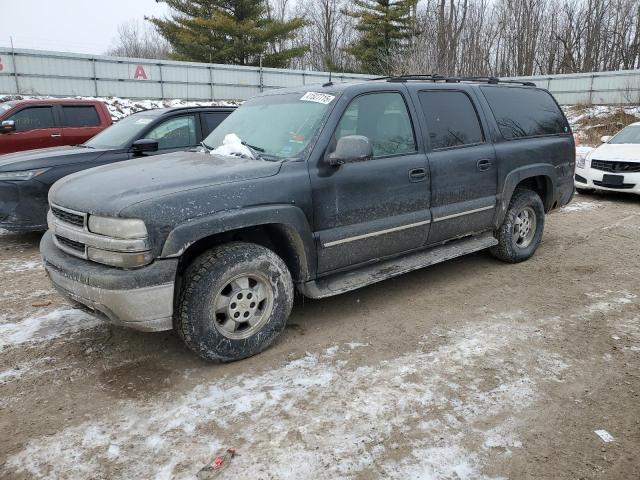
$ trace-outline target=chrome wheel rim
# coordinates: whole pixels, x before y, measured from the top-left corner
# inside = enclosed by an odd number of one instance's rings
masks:
[[[224,336],[231,339],[242,339],[250,337],[261,329],[268,320],[273,308],[273,292],[267,277],[259,273],[239,275],[231,279],[219,290],[214,299],[213,310],[215,328]]]
[[[517,214],[513,227],[513,241],[515,245],[520,248],[527,248],[532,242],[536,231],[537,221],[535,211],[530,207],[526,207]]]

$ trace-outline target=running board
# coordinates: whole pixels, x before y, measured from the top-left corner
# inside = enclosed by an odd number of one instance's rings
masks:
[[[478,235],[451,241],[436,247],[373,264],[367,265],[356,270],[335,274],[299,285],[299,289],[302,294],[311,298],[322,298],[344,293],[425,267],[439,263],[461,256],[491,247],[499,243],[490,232]]]

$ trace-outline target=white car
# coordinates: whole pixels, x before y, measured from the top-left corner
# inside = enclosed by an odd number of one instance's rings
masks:
[[[576,161],[575,180],[576,190],[584,192],[599,190],[628,192],[640,194],[640,121],[629,125],[612,137],[602,137],[603,144],[583,156],[578,153]]]

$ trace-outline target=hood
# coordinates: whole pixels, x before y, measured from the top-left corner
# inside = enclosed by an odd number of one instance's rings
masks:
[[[635,161],[640,162],[640,144],[609,144],[607,143],[600,146],[594,150],[590,158],[600,160],[610,160]]]
[[[169,154],[140,158],[85,170],[66,177],[55,183],[49,194],[50,201],[58,205],[82,212],[106,215],[117,215],[122,209],[137,203],[183,191],[270,176],[277,174],[282,162],[275,162],[226,157],[196,152],[178,152]]]
[[[71,146],[64,146],[41,149],[31,150],[0,155],[0,172],[28,170],[52,166],[58,166],[93,160],[103,154],[105,150],[94,149]]]

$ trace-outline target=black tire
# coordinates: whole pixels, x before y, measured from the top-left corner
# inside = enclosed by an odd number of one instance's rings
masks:
[[[282,259],[269,249],[250,243],[235,242],[216,247],[200,255],[186,269],[174,317],[174,328],[188,347],[203,359],[227,362],[250,357],[266,349],[284,329],[293,305],[293,285],[290,273]],[[267,299],[249,304],[251,292],[264,290]],[[255,325],[239,323],[252,308],[254,312],[249,319],[257,318]],[[252,277],[256,283],[252,290],[243,289],[235,283],[240,281],[249,286]],[[244,300],[235,300],[238,304],[243,303],[242,308],[231,302],[244,292]],[[243,313],[236,323],[231,317],[239,313]],[[218,313],[217,307],[224,302],[223,313]],[[236,327],[223,328],[231,320]],[[231,306],[239,309],[232,314]],[[253,300],[257,300],[258,295],[254,295]],[[242,325],[248,326],[242,331]]]
[[[503,222],[496,234],[499,244],[491,248],[491,252],[496,258],[509,263],[517,263],[527,260],[534,254],[540,243],[543,234],[545,218],[544,206],[540,197],[535,191],[518,187],[514,193],[511,200]],[[524,211],[530,216],[532,212],[535,216],[534,222],[528,224],[535,223],[534,227],[526,230],[531,233],[528,243],[518,243],[524,238],[520,236],[520,231],[514,232],[519,229],[518,218]]]

